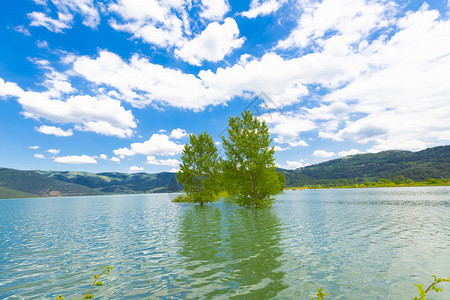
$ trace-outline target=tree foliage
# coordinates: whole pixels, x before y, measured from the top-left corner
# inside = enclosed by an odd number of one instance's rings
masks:
[[[181,156],[182,162],[177,177],[178,182],[183,184],[188,198],[195,203],[203,204],[217,200],[220,190],[220,165],[217,147],[210,135],[205,132],[198,135],[191,134],[189,143],[185,145],[184,149]]]
[[[237,192],[236,201],[240,206],[253,207],[263,207],[270,206],[274,200],[271,196],[277,194],[280,190],[280,184],[277,173],[275,169],[274,154],[275,150],[270,145],[272,140],[270,139],[268,127],[265,122],[262,122],[248,110],[239,117],[230,117],[229,121],[228,138],[223,137],[223,146],[226,155],[226,159],[223,163],[223,171],[225,180],[233,180],[236,190],[229,193]],[[225,184],[225,186],[230,186],[230,184]]]

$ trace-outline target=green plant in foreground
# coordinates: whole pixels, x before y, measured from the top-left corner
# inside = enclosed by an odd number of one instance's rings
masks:
[[[430,290],[434,290],[436,293],[444,291],[436,286],[438,283],[445,282],[450,282],[450,277],[444,278],[437,278],[437,277],[433,275],[431,276],[435,279],[427,289],[426,288],[425,290],[421,284],[415,284],[415,285],[418,289],[419,297],[410,298],[413,300],[427,300],[426,295]],[[324,300],[324,296],[328,295],[322,291],[323,289],[321,288],[317,290],[317,298],[311,297],[311,300]]]
[[[311,297],[311,300],[324,300],[324,297],[329,294],[323,292],[322,290],[324,289],[321,288],[317,290],[317,295],[316,293],[317,298]]]
[[[106,269],[99,275],[94,275],[94,280],[91,285],[88,291],[84,297],[83,296],[82,300],[91,299],[95,298],[94,297],[90,292],[94,286],[94,285],[99,286],[97,287],[103,286],[103,282],[97,279],[104,275],[109,275],[110,271],[114,270],[112,266],[106,266]],[[57,300],[63,300],[66,298],[61,294],[57,296],[54,298]],[[79,299],[75,299],[73,300],[77,300]]]
[[[436,285],[439,283],[444,282],[450,282],[450,277],[444,278],[437,278],[436,276],[432,275],[434,279],[434,280],[430,286],[426,289],[425,290],[421,284],[415,284],[415,285],[418,289],[418,291],[419,297],[415,297],[410,299],[417,300],[426,300],[426,293],[431,290],[434,290],[436,293],[441,292],[442,292],[442,289],[437,287]]]

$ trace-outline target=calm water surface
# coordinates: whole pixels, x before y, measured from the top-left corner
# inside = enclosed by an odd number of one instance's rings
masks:
[[[94,273],[100,273],[106,264],[116,267],[113,272],[103,280],[105,286],[92,292],[97,299],[177,299],[181,298],[294,299],[307,299],[320,287],[330,294],[326,299],[408,299],[416,294],[415,283],[430,283],[431,275],[450,276],[450,187],[414,187],[408,188],[354,189],[289,191],[277,196],[277,202],[272,209],[243,209],[222,201],[206,208],[187,204],[171,203],[168,194],[0,200],[0,299],[51,299],[60,292],[68,298],[82,297],[89,287]],[[444,292],[429,299],[450,299],[450,284],[443,283]]]

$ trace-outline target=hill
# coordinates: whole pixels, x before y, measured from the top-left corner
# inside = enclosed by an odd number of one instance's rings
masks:
[[[0,199],[9,199],[28,198],[34,198],[39,196],[14,190],[10,189],[0,186]]]
[[[82,185],[106,193],[120,194],[129,193],[146,193],[169,192],[176,192],[180,191],[184,188],[176,182],[175,173],[164,172],[154,174],[142,173],[136,173],[130,174],[113,172],[99,173],[98,174],[83,172],[67,172],[45,171],[39,171],[39,173],[53,179],[57,180]]]
[[[450,146],[441,146],[423,150],[418,152],[402,151],[385,151],[377,153],[360,154],[333,160],[297,169],[292,171],[288,170],[281,171],[286,175],[286,187],[297,187],[320,184],[323,185],[345,185],[352,182],[376,181],[382,178],[394,180],[399,176],[403,176],[408,179],[419,181],[424,181],[428,178],[450,178]]]
[[[35,171],[25,171],[12,169],[0,168],[0,186],[9,189],[39,196],[65,196],[88,195],[96,195],[103,194],[99,191],[85,186],[66,182],[47,177]]]
[[[286,176],[286,187],[299,187],[311,185],[332,186],[343,186],[370,181],[386,180],[407,180],[424,181],[428,178],[450,178],[450,146],[440,146],[417,152],[403,151],[387,151],[376,153],[361,154],[340,158],[294,170],[277,169]],[[54,171],[28,171],[0,168],[0,198],[18,198],[38,196],[65,196],[109,194],[178,192],[183,189],[182,185],[178,184],[174,173],[165,172],[156,174],[140,173],[129,174],[125,173],[109,172],[95,174],[86,172]]]

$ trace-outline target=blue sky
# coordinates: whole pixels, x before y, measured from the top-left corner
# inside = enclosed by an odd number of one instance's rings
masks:
[[[220,134],[226,127],[229,116],[235,116],[248,107],[269,125],[276,149],[276,161],[279,166],[291,169],[352,154],[398,149],[414,151],[450,143],[450,4],[446,1],[328,0],[260,0],[242,1],[212,0],[31,0],[1,1],[0,8],[0,166],[22,169],[137,172],[142,171],[151,173],[178,169],[180,153],[190,133],[209,132],[220,145]]]

